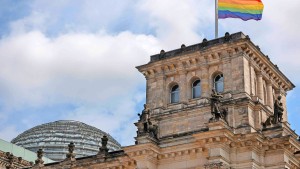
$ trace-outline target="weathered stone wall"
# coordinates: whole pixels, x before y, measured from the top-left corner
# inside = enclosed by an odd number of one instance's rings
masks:
[[[211,117],[210,109],[206,107],[198,107],[200,108],[195,108],[191,110],[182,111],[178,112],[175,112],[169,115],[165,115],[165,116],[166,117],[159,121],[158,126],[159,124],[159,137],[166,137],[171,136],[175,134],[181,134],[187,132],[195,131],[203,129],[207,128],[206,127],[205,123],[207,123]]]
[[[218,59],[209,58],[198,53],[193,54],[195,55],[180,56],[173,58],[166,63],[162,62],[156,63],[152,65],[148,69],[155,69],[156,75],[147,77],[147,103],[154,109],[161,107],[168,107],[170,104],[170,92],[171,88],[176,84],[178,84],[180,88],[180,102],[188,104],[192,99],[192,94],[191,87],[192,83],[197,79],[201,79],[201,87],[202,91],[201,96],[202,98],[209,97],[213,86],[213,78],[218,74],[222,73],[224,77],[224,93],[230,93],[237,94],[245,91],[243,73],[244,75],[244,65],[243,60],[244,58],[238,55],[232,56],[223,56],[220,59],[220,55]],[[191,61],[185,61],[191,57],[195,57],[195,66],[191,65]],[[250,91],[246,93],[250,95]],[[156,67],[163,67],[160,69]],[[190,64],[188,66],[187,62]]]

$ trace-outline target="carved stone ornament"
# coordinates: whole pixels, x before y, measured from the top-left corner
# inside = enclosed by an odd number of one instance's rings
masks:
[[[220,168],[224,165],[223,164],[222,162],[215,162],[213,163],[209,163],[204,165],[205,169],[222,169]]]
[[[210,118],[209,122],[215,122],[219,120],[220,119],[222,119],[226,121],[226,117],[228,113],[228,109],[226,108],[221,108],[221,104],[220,99],[223,98],[223,95],[220,94],[215,91],[215,89],[212,89],[212,92],[210,100],[211,106],[211,110],[212,118]]]
[[[161,59],[165,58],[165,51],[163,50],[161,50],[159,56],[160,60]]]
[[[231,38],[229,33],[227,31],[225,34],[224,41],[226,42],[230,41]]]
[[[108,138],[105,134],[101,139],[101,145],[100,149],[99,154],[107,154],[109,150],[107,147]]]
[[[208,41],[205,37],[202,42],[202,45],[200,46],[204,47],[208,46]]]
[[[75,152],[74,154],[75,146],[75,145],[72,141],[68,146],[68,153],[66,155],[67,159],[72,159],[70,160],[75,159]]]
[[[7,152],[6,154],[8,161],[9,164],[6,166],[6,169],[15,169],[14,164],[13,164],[15,160],[14,157],[15,156],[11,153]]]
[[[274,104],[274,111],[275,123],[282,122],[283,111],[284,111],[283,105],[281,101],[281,96],[278,96],[277,99]]]
[[[141,114],[138,114],[138,115],[140,118],[138,122],[134,124],[136,125],[138,130],[137,132],[137,136],[142,136],[140,135],[148,134],[154,138],[157,138],[158,126],[154,124],[150,121],[150,113],[151,111],[147,104],[144,104],[144,108]]]
[[[43,165],[44,161],[42,160],[43,156],[44,153],[42,149],[39,149],[37,152],[37,160],[35,160],[35,165]]]
[[[277,124],[282,122],[283,118],[282,120],[283,112],[284,110],[283,105],[281,101],[281,96],[278,96],[277,99],[274,104],[274,114],[269,116],[265,122],[263,123],[262,124],[265,129],[268,126]]]

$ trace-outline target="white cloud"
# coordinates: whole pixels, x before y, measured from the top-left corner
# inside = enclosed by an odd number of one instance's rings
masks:
[[[49,98],[52,102],[71,101],[87,103],[103,101],[119,95],[121,96],[130,91],[134,90],[137,85],[144,81],[142,77],[134,67],[149,61],[149,54],[157,52],[159,47],[157,39],[151,36],[141,35],[135,35],[129,32],[123,32],[114,36],[101,32],[97,34],[90,34],[72,33],[63,35],[56,38],[49,38],[40,32],[35,31],[8,38],[2,39],[0,43],[1,62],[0,65],[0,77],[6,88],[7,94],[5,102],[9,105],[17,106],[19,103],[30,104],[36,104],[40,106],[46,103],[49,104]]]
[[[162,42],[164,46],[168,49],[178,48],[182,43],[191,44],[195,43],[199,43],[203,35],[199,35],[197,28],[203,28],[209,25],[210,18],[213,16],[214,11],[208,12],[210,2],[205,1],[189,0],[184,1],[178,0],[167,0],[163,1],[159,0],[144,0],[140,2],[139,7],[143,10],[149,15],[150,19],[150,25],[154,27],[156,31],[157,36]]]
[[[25,32],[33,30],[37,30],[48,33],[52,35],[62,34],[72,31],[77,31],[94,32],[100,29],[106,29],[113,25],[131,12],[134,12],[134,1],[130,0],[121,0],[123,1],[115,0],[106,1],[102,0],[91,0],[87,1],[83,0],[75,0],[53,1],[46,1],[34,0],[29,2],[29,6],[30,10],[28,15],[13,21],[10,24],[12,32],[16,33]]]
[[[300,59],[298,55],[300,52],[300,41],[299,43],[300,36],[299,32],[300,28],[300,21],[297,15],[298,11],[295,7],[300,5],[300,1],[294,0],[288,2],[290,3],[284,4],[280,0],[276,0],[273,2],[268,2],[266,9],[269,12],[265,14],[265,18],[267,23],[265,26],[269,33],[265,33],[260,43],[268,45],[266,48],[271,57],[273,62],[278,65],[281,70],[295,83],[300,84],[300,78],[296,74],[296,72],[300,72]]]
[[[65,34],[55,38],[50,38],[38,31],[31,32],[10,36],[5,38],[0,41],[0,71],[1,87],[3,100],[2,105],[5,109],[14,111],[24,108],[24,106],[42,108],[43,106],[65,104],[75,104],[78,108],[73,112],[68,112],[57,118],[72,119],[76,119],[96,126],[105,129],[109,132],[119,132],[118,128],[123,128],[126,132],[130,127],[131,135],[135,132],[132,119],[136,117],[137,111],[133,108],[141,101],[145,94],[139,92],[137,88],[144,83],[144,78],[134,67],[148,62],[150,54],[159,51],[159,42],[154,36],[136,35],[129,32],[122,32],[116,35],[110,35],[102,31],[96,34],[80,33],[73,33]],[[129,144],[127,139],[124,134],[124,141],[121,140],[123,144]],[[9,140],[12,135],[3,137]],[[122,131],[119,135],[123,136]]]

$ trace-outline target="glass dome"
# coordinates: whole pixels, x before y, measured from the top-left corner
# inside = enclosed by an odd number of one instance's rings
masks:
[[[101,130],[78,121],[61,120],[36,126],[22,133],[12,140],[11,142],[34,152],[35,152],[40,148],[44,149],[45,156],[55,161],[60,161],[65,159],[68,152],[68,144],[72,141],[75,145],[75,149],[76,157],[81,157],[93,155],[97,154],[101,145],[101,138],[105,135],[109,138],[107,146],[110,151],[116,151],[121,149],[121,145],[112,137],[107,133],[106,133]]]

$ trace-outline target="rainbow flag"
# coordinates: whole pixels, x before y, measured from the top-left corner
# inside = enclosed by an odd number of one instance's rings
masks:
[[[261,20],[264,6],[261,0],[218,0],[218,18],[222,19],[229,18],[239,18],[245,21],[252,19],[257,20]]]

